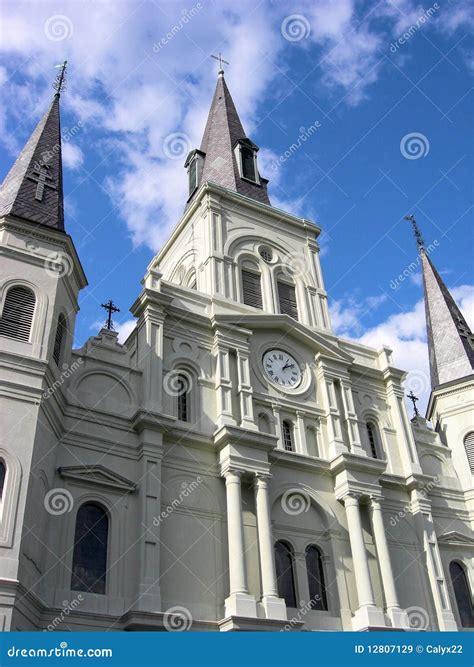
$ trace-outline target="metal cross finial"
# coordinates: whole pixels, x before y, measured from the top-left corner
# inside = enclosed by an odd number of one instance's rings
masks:
[[[412,214],[405,216],[405,220],[406,220],[412,223],[413,228],[415,236],[418,246],[420,250],[424,250],[424,241],[419,228],[417,224],[415,216]]]
[[[229,65],[230,63],[222,58],[222,55],[220,51],[219,54],[217,56],[213,55],[211,55],[211,57],[219,62],[219,73],[224,72],[223,64],[225,64]]]
[[[112,300],[110,300],[106,303],[101,305],[101,307],[108,311],[108,317],[105,324],[106,329],[111,330],[113,331],[114,329],[112,321],[112,313],[120,312],[120,309],[116,306],[114,305]]]
[[[407,397],[412,401],[414,410],[414,415],[415,417],[419,416],[419,412],[417,408],[416,403],[419,399],[419,398],[415,396],[412,390],[411,389],[410,394],[407,394]]]
[[[60,69],[60,71],[57,75],[54,84],[53,82],[53,87],[56,91],[56,95],[60,96],[60,93],[66,89],[66,80],[65,78],[67,66],[67,59],[61,64],[54,66]]]

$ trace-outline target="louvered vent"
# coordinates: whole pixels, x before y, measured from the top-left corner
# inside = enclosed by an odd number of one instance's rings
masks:
[[[242,270],[243,301],[247,305],[262,309],[263,307],[261,287],[261,279],[260,275],[251,271]]]
[[[55,338],[54,345],[53,354],[53,358],[57,366],[59,367],[60,359],[61,358],[62,344],[65,333],[66,328],[65,317],[61,314],[58,319],[58,321]]]
[[[464,445],[468,460],[471,472],[474,474],[474,431],[469,433],[468,433],[464,439]]]
[[[295,286],[294,286],[284,282],[278,281],[278,288],[280,311],[283,314],[287,314],[297,320],[298,319],[298,315]]]
[[[14,286],[8,290],[5,300],[2,315],[0,319],[0,335],[27,342],[29,341],[35,305],[35,297],[33,293],[30,289],[20,286]]]

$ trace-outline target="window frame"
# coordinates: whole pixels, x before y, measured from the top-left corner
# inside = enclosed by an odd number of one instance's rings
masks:
[[[87,594],[102,595],[107,595],[109,586],[109,574],[108,567],[110,556],[111,528],[111,519],[110,514],[106,507],[100,502],[93,500],[86,500],[79,505],[76,513],[74,525],[71,568],[70,585],[70,590],[82,592]],[[102,511],[102,516],[106,521],[106,527],[107,531],[105,549],[105,562],[103,572],[103,590],[99,591],[86,587],[83,588],[74,586],[74,578],[81,582],[81,577],[75,574],[76,548],[79,541],[76,544],[76,536],[78,525],[78,518],[81,511],[88,506],[92,506],[97,508]],[[95,585],[101,579],[96,579],[94,582]]]
[[[287,452],[296,452],[295,443],[294,424],[291,419],[287,418],[282,420],[282,439],[283,449]],[[290,448],[286,447],[289,442]],[[288,427],[288,429],[285,428]]]
[[[261,182],[258,169],[257,150],[258,150],[254,145],[250,145],[246,142],[239,142],[235,148],[237,161],[240,177],[244,180],[257,186],[261,186]],[[244,174],[244,170],[243,151],[247,150],[251,152],[253,159],[254,173],[255,179],[250,178]]]
[[[325,612],[329,611],[329,599],[326,582],[323,551],[317,544],[308,544],[305,549],[305,562],[309,593],[310,595],[309,603],[312,610],[317,611]],[[311,549],[317,552],[318,577],[310,572],[308,565],[308,553]],[[321,602],[321,607],[316,606],[316,601],[313,602],[313,597],[311,589],[311,581],[310,577],[319,584],[320,595],[318,592],[314,597],[318,595]]]
[[[299,321],[299,311],[298,296],[297,292],[296,285],[292,280],[285,279],[280,275],[276,277],[276,287],[278,303],[278,312],[281,314],[285,314],[291,317],[297,321]],[[280,292],[280,284],[288,288],[293,290],[294,294],[294,308],[290,308],[282,309],[282,296]],[[287,312],[292,309],[292,312]],[[290,302],[289,298],[287,301]]]
[[[456,559],[452,559],[449,563],[448,567],[450,584],[455,604],[455,608],[460,626],[463,628],[470,629],[474,628],[474,606],[472,600],[472,592],[468,574],[464,563]],[[453,565],[459,568],[467,601],[470,606],[470,622],[466,626],[464,623],[464,612],[461,612],[457,592],[459,589],[454,582],[452,570]]]
[[[295,563],[294,550],[291,544],[286,539],[277,539],[274,544],[274,552],[276,576],[277,584],[278,596],[284,600],[287,608],[298,608],[295,568]],[[279,572],[279,561],[277,551],[278,545],[284,548],[289,561],[289,568],[283,572]],[[287,575],[288,571],[290,574],[290,578],[288,582],[291,588],[291,599],[287,600],[282,582],[282,577]]]
[[[244,261],[240,267],[241,300],[244,305],[254,308],[257,310],[264,310],[264,296],[262,286],[263,283],[262,278],[262,273],[257,265],[253,266],[247,266]],[[257,299],[261,305],[257,306],[251,303],[247,303],[245,299],[246,295],[244,275],[245,274],[248,276],[253,276],[258,278],[258,293],[259,299]]]
[[[0,318],[0,322],[4,319],[5,307],[7,306],[8,298],[12,291],[16,289],[20,289],[30,293],[33,298],[33,304],[31,308],[31,316],[29,322],[29,329],[27,339],[17,337],[17,335],[13,336],[6,333],[0,333],[0,338],[6,338],[21,343],[28,344],[32,344],[33,340],[33,335],[36,315],[38,307],[38,297],[36,292],[30,284],[16,281],[13,281],[4,286],[1,303]]]

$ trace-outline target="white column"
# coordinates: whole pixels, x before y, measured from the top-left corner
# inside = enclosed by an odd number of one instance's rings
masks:
[[[241,487],[241,480],[242,470],[228,470],[225,474],[227,509],[227,517],[229,572],[229,596],[225,602],[226,616],[245,616],[256,617],[256,603],[254,598],[248,594],[245,566],[244,549],[244,540],[242,516]]]
[[[257,522],[262,590],[262,603],[266,613],[267,618],[287,620],[286,607],[284,600],[278,597],[274,550],[271,526],[271,516],[268,493],[268,483],[269,475],[257,474],[255,486],[255,495]]]
[[[366,549],[363,536],[358,496],[349,494],[343,498],[346,511],[347,522],[352,555],[354,574],[357,590],[359,607],[353,621],[353,629],[357,630],[373,626],[385,626],[383,614],[376,606],[371,582]]]
[[[405,615],[400,608],[396,590],[395,584],[383,519],[382,507],[379,499],[372,497],[370,501],[373,536],[376,548],[379,568],[383,586],[388,614],[394,627],[407,627]]]

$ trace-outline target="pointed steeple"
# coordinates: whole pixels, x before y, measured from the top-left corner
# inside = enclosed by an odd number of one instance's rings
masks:
[[[198,156],[201,161],[198,171],[197,188],[202,183],[209,181],[266,204],[270,204],[267,192],[267,179],[262,178],[258,172],[256,155],[258,148],[246,135],[224,77],[224,72],[220,68],[216,87],[199,151],[193,151],[189,154],[185,166],[189,166],[194,156]],[[242,154],[251,162],[249,170],[254,172],[249,179],[242,167]]]
[[[62,78],[50,106],[37,125],[0,187],[0,217],[7,215],[17,216],[25,220],[64,231],[61,134],[60,123],[60,94],[63,84]],[[64,65],[61,77],[64,77]]]
[[[413,216],[406,216],[413,225],[421,259],[423,277],[425,309],[431,380],[432,390],[439,385],[466,377],[474,372],[474,337],[465,319],[428,255],[420,232]]]

